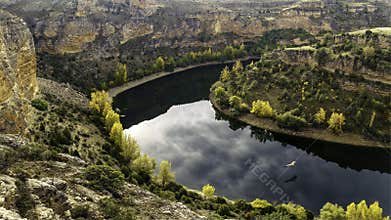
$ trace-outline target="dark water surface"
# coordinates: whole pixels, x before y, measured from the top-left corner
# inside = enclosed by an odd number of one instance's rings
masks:
[[[141,146],[142,151],[157,159],[172,161],[178,182],[191,188],[199,189],[208,182],[216,187],[216,193],[233,199],[240,198],[251,200],[258,197],[272,201],[282,202],[288,199],[316,212],[328,201],[346,206],[352,201],[358,202],[364,199],[369,203],[379,201],[385,213],[391,214],[391,153],[383,149],[361,148],[324,143],[319,141],[306,140],[284,136],[249,127],[237,122],[224,119],[214,110],[208,99],[209,89],[212,83],[216,81],[223,64],[209,67],[202,67],[156,80],[127,91],[117,96],[113,103],[127,117],[121,118],[124,125]],[[283,166],[294,160],[297,160],[296,166],[288,168]]]

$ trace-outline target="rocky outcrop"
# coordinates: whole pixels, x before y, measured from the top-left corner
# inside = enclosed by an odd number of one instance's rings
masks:
[[[26,117],[29,107],[29,102],[34,96],[37,90],[36,75],[36,59],[32,36],[27,26],[23,20],[7,12],[0,10],[0,132],[11,133],[18,133],[23,132],[26,127]]]
[[[145,69],[154,62],[158,56],[179,56],[190,51],[208,49],[221,50],[225,45],[232,44],[239,45],[245,41],[253,43],[264,33],[273,29],[294,28],[302,28],[312,33],[317,33],[321,30],[348,31],[364,27],[387,26],[391,23],[391,7],[382,1],[371,2],[363,1],[360,5],[369,9],[355,12],[348,10],[353,1],[317,0],[282,0],[278,1],[270,0],[261,1],[255,0],[244,1],[234,0],[225,1],[215,0],[75,0],[36,0],[32,2],[28,0],[11,1],[5,0],[0,0],[0,7],[13,12],[26,20],[33,34],[37,50],[39,75],[43,77],[70,83],[84,90],[96,87],[104,87],[113,77],[114,69],[118,62],[127,63],[129,78],[137,78],[136,70]]]

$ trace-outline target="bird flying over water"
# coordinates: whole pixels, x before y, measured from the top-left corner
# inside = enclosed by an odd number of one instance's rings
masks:
[[[296,162],[297,161],[293,161],[290,163],[285,165],[285,167],[291,167],[295,166]]]

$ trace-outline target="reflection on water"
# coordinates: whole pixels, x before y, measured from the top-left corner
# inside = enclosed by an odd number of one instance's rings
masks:
[[[120,95],[115,101],[115,105],[121,109],[126,116],[123,121],[129,129],[125,132],[130,132],[140,144],[143,151],[160,161],[164,159],[173,161],[173,168],[176,173],[177,181],[191,188],[200,189],[203,184],[210,183],[216,186],[217,193],[232,198],[243,198],[251,200],[257,197],[274,201],[278,201],[279,196],[275,194],[251,172],[245,162],[250,159],[258,162],[262,168],[284,191],[290,199],[316,212],[326,201],[335,202],[345,206],[350,202],[365,199],[371,203],[376,200],[380,202],[386,213],[390,213],[391,196],[390,154],[384,150],[359,148],[316,142],[273,134],[266,131],[249,127],[234,121],[228,121],[216,113],[207,99],[209,86],[217,78],[216,69],[202,68],[195,71],[168,77],[138,87]],[[296,166],[288,168],[284,166],[294,160],[298,160]],[[189,78],[193,81],[185,80]]]

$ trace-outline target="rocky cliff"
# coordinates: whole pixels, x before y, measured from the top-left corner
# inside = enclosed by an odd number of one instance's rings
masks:
[[[11,133],[22,133],[26,127],[26,116],[30,105],[29,101],[33,98],[37,90],[36,77],[36,58],[32,36],[25,22],[21,19],[7,12],[0,10],[0,132]]]
[[[229,1],[181,0],[168,1],[164,0],[60,0],[56,1],[46,0],[26,0],[12,1],[0,0],[0,7],[5,8],[10,11],[25,19],[33,33],[38,55],[38,61],[39,75],[73,84],[83,89],[95,87],[99,87],[101,83],[109,81],[113,77],[114,69],[118,62],[127,64],[129,75],[134,74],[137,69],[143,69],[159,56],[174,56],[192,50],[203,50],[207,48],[221,49],[226,44],[238,44],[249,41],[253,42],[264,33],[273,29],[290,28],[302,28],[313,33],[317,33],[321,30],[348,31],[366,27],[386,26],[391,23],[390,6],[384,1],[363,1],[359,5],[351,0],[340,1],[328,0],[312,0],[301,1],[297,0],[263,1],[254,0],[246,1],[233,0]]]

